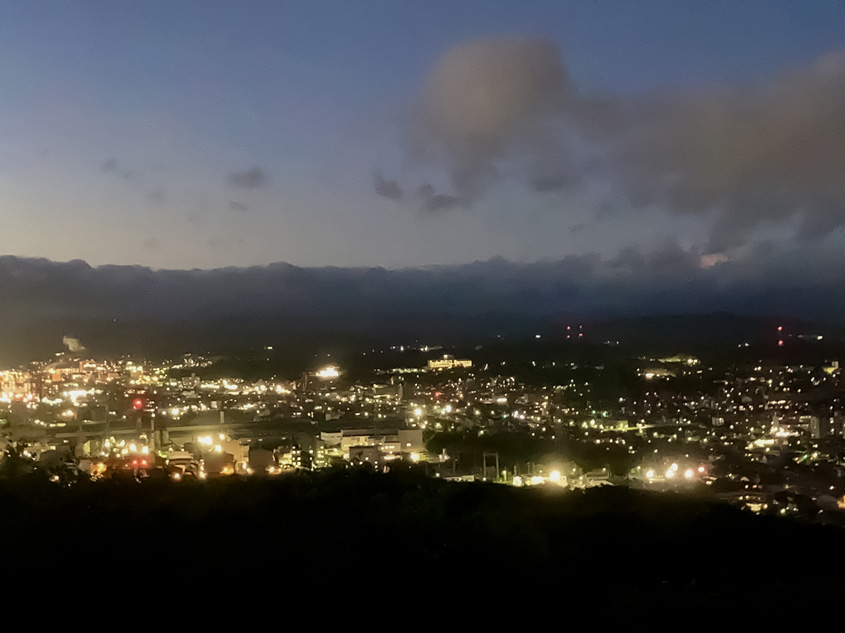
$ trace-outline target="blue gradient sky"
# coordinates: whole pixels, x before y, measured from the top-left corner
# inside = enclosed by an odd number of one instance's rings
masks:
[[[451,48],[476,38],[509,35],[554,41],[572,81],[581,93],[634,100],[687,91],[753,86],[813,64],[819,57],[845,48],[845,2],[492,2],[380,1],[260,2],[119,1],[27,2],[0,0],[0,253],[103,264],[141,264],[159,268],[202,268],[286,261],[299,265],[374,266],[396,267],[465,262],[498,256],[527,261],[596,252],[610,259],[624,248],[657,249],[668,243],[700,249],[714,217],[703,213],[681,213],[658,203],[632,211],[622,197],[597,191],[595,183],[552,192],[536,192],[505,175],[470,205],[434,215],[376,194],[374,174],[401,181],[424,178],[442,188],[448,177],[436,166],[417,166],[406,145],[407,112],[418,98],[435,63]],[[791,216],[755,224],[753,238],[789,241],[796,227]],[[257,168],[263,176],[251,187],[236,186],[230,176]]]

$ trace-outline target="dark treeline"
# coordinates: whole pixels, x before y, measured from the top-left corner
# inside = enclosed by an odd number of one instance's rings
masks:
[[[836,596],[845,586],[836,564],[845,549],[845,532],[838,528],[749,515],[724,505],[671,494],[652,494],[616,487],[569,493],[556,489],[518,489],[490,484],[456,484],[425,477],[412,468],[382,476],[358,469],[292,475],[274,479],[224,479],[195,484],[149,481],[142,483],[111,481],[82,483],[66,488],[35,477],[0,482],[0,542],[6,544],[3,563],[7,578],[20,577],[37,584],[45,582],[45,552],[50,552],[58,568],[83,568],[97,582],[60,582],[66,592],[110,592],[158,596],[158,609],[168,612],[180,603],[165,598],[168,591],[185,583],[215,590],[228,601],[276,596],[299,601],[381,596],[380,600],[456,600],[459,608],[489,615],[493,605],[473,601],[473,597],[496,597],[498,610],[522,606],[549,611],[564,597],[572,614],[595,606],[644,613],[652,609],[742,607],[776,595],[819,603]]]

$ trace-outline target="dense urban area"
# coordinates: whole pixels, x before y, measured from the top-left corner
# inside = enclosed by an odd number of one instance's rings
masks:
[[[821,522],[845,523],[845,476],[841,371],[837,358],[814,364],[720,360],[720,367],[690,354],[629,357],[616,341],[588,345],[575,325],[571,341],[548,347],[539,339],[509,348],[493,344],[455,351],[421,344],[363,351],[348,372],[330,356],[314,358],[309,371],[295,376],[255,375],[285,353],[270,346],[248,357],[186,355],[170,362],[88,359],[83,348],[0,373],[1,418],[5,455],[0,471],[4,478],[39,472],[55,483],[69,485],[81,479],[204,479],[224,476],[283,477],[298,471],[359,468],[382,472],[411,467],[431,477],[454,481],[484,481],[520,487],[552,486],[570,490],[609,486],[704,495],[755,513],[785,515]],[[808,345],[795,336],[787,345]]]

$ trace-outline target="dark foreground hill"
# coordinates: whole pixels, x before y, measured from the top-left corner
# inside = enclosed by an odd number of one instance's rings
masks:
[[[101,602],[115,597],[141,600],[161,616],[183,608],[194,591],[235,608],[239,604],[273,608],[276,600],[295,610],[311,604],[350,602],[360,607],[434,612],[444,603],[484,619],[506,611],[529,609],[526,614],[564,609],[567,614],[647,614],[653,621],[670,608],[765,610],[769,616],[789,606],[834,605],[845,586],[839,567],[845,547],[845,532],[835,528],[748,515],[730,507],[679,496],[643,493],[623,488],[594,489],[584,493],[549,489],[517,489],[489,484],[454,484],[409,473],[378,475],[355,470],[250,480],[226,479],[198,484],[98,482],[63,488],[38,479],[0,484],[0,543],[4,543],[3,566],[8,588],[26,584],[29,590]]]

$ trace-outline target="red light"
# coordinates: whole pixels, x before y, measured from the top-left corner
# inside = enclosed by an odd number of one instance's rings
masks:
[[[778,326],[777,329],[778,332],[781,332],[783,330],[783,326]]]
[[[133,466],[137,466],[138,464],[138,460],[133,460],[132,463]]]
[[[143,400],[139,398],[133,401],[133,405],[132,405],[135,410],[139,410],[143,408],[144,404]]]
[[[784,343],[783,340],[779,340],[778,342],[778,346],[783,347]]]

